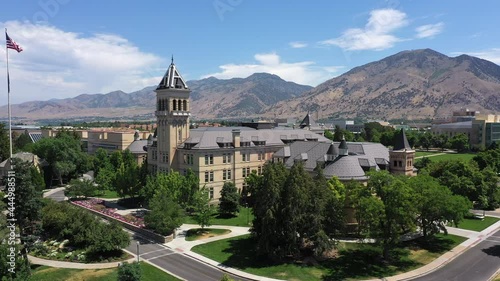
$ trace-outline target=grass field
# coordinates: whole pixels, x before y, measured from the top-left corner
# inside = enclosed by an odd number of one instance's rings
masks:
[[[452,154],[445,154],[433,156],[429,156],[428,158],[433,162],[445,160],[461,160],[468,161],[472,159],[475,155],[476,154],[462,154],[454,153]]]
[[[216,225],[239,226],[250,226],[253,219],[253,215],[251,211],[251,208],[241,207],[239,212],[237,216],[235,216],[227,218],[222,217],[217,214],[213,216],[213,218],[211,222],[212,225]],[[193,216],[186,216],[185,219],[184,223],[191,224],[197,224],[197,223]]]
[[[481,231],[483,230],[500,220],[499,218],[491,217],[486,216],[483,220],[474,218],[466,218],[461,222],[458,224],[458,228],[470,230],[475,231]]]
[[[229,266],[257,275],[286,280],[318,280],[355,280],[385,277],[412,270],[428,263],[435,259],[445,252],[451,249],[465,240],[465,238],[452,235],[439,235],[433,240],[428,242],[418,239],[410,242],[406,242],[392,252],[392,263],[387,263],[380,258],[382,250],[375,245],[352,243],[338,243],[338,256],[321,262],[311,261],[292,261],[280,263],[272,263],[256,256],[255,242],[247,235],[195,246],[192,251],[200,254]]]
[[[191,241],[209,238],[212,237],[223,235],[231,232],[230,230],[224,229],[216,229],[206,228],[204,229],[198,228],[194,229],[191,229],[187,231],[185,240],[187,241]]]
[[[95,197],[103,198],[105,199],[116,198],[120,198],[120,197],[116,191],[105,190],[104,193],[105,194],[97,193],[96,192]]]
[[[44,266],[40,266],[32,269],[32,275],[30,280],[45,281],[85,281],[89,280],[96,281],[117,281],[117,268],[105,269],[94,269],[88,270],[76,269],[56,268]],[[159,280],[174,281],[178,281],[180,280],[166,273],[147,263],[141,263],[142,276],[141,281],[154,281]]]
[[[441,152],[429,151],[430,152],[422,151],[418,151],[415,153],[415,157],[419,157],[433,155],[438,153],[442,153]]]

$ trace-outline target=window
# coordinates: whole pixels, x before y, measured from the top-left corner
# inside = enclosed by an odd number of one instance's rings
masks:
[[[262,173],[262,166],[259,166],[257,171],[258,175],[261,175]]]
[[[212,199],[214,198],[214,189],[215,188],[211,187],[209,189],[209,198]]]
[[[231,178],[231,170],[229,169],[226,170],[225,168],[223,171],[223,180],[231,180],[232,176]]]
[[[193,165],[194,161],[193,162],[194,158],[193,154],[184,154],[184,164],[191,165]]]
[[[242,161],[246,161],[246,162],[250,161],[250,153],[243,153],[242,156]]]
[[[205,182],[213,182],[214,180],[214,172],[212,171],[205,171]]]
[[[161,158],[162,163],[168,163],[168,153],[164,152],[160,152]]]
[[[264,160],[265,160],[265,153],[258,153],[258,159],[259,161]]]
[[[205,165],[212,165],[213,163],[213,154],[207,155],[209,154],[205,155]]]
[[[402,167],[402,161],[398,161],[399,167]]]
[[[250,167],[245,167],[247,168],[242,168],[242,177],[246,178],[247,177],[250,175]]]
[[[225,152],[223,155],[223,161],[224,165],[226,163],[231,163],[231,154],[229,153],[226,154]]]
[[[394,167],[397,167],[397,162],[398,161],[394,160]]]

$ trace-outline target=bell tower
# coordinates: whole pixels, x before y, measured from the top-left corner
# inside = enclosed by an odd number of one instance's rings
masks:
[[[414,164],[415,152],[410,146],[403,128],[402,130],[396,134],[393,150],[389,151],[390,172],[396,174],[402,174],[410,176],[415,176],[416,174],[413,165]]]
[[[156,109],[155,113],[157,120],[157,171],[162,172],[169,172],[172,168],[176,169],[176,153],[177,147],[183,143],[189,136],[190,99],[190,90],[174,64],[172,56],[172,61],[167,71],[156,89]]]

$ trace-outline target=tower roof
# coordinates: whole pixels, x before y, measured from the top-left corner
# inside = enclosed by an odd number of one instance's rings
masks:
[[[409,143],[405,134],[404,129],[401,129],[400,132],[398,132],[395,138],[393,150],[403,150],[405,149],[410,150],[412,149]]]
[[[180,74],[175,65],[173,61],[173,57],[172,56],[172,61],[170,65],[158,86],[157,89],[188,89],[188,87],[185,81]]]
[[[339,149],[348,149],[348,146],[346,141],[344,137],[342,137],[342,139],[339,145]]]
[[[317,124],[312,118],[310,115],[309,111],[306,116],[304,118],[300,124],[301,129],[302,128],[307,127],[316,127],[317,125]]]

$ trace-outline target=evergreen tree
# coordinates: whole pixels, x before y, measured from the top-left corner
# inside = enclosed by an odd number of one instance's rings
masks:
[[[228,216],[233,215],[239,211],[239,204],[240,196],[236,187],[233,182],[228,181],[224,183],[221,192],[221,197],[219,200],[219,213],[223,215]]]
[[[142,276],[140,264],[138,262],[134,262],[132,263],[122,263],[118,268],[118,272],[117,281],[139,281],[142,279],[141,274]]]

